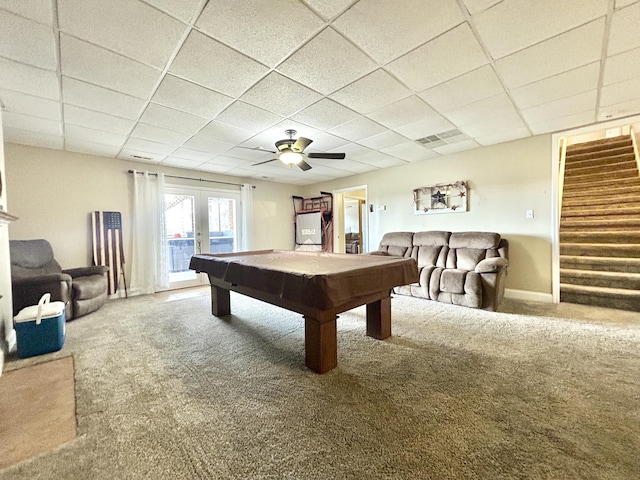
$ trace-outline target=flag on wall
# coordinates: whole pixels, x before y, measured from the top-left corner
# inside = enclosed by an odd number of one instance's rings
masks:
[[[110,296],[118,291],[119,276],[122,275],[124,282],[125,295],[127,293],[126,288],[126,280],[124,274],[124,257],[122,233],[121,212],[103,211],[105,212],[95,211],[92,215],[93,259],[95,265],[105,265],[109,267],[108,280],[108,292]]]

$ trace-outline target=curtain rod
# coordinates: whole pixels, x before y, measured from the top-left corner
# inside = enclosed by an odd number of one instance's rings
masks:
[[[165,177],[172,178],[190,180],[194,180],[198,181],[230,185],[243,187],[243,184],[234,183],[221,181],[211,180],[199,178],[179,176],[165,174]],[[128,174],[133,174],[135,170],[128,170]],[[158,176],[158,173],[149,173],[149,175]],[[141,174],[146,173],[139,171],[137,173]],[[252,185],[252,188],[256,188],[255,185]]]

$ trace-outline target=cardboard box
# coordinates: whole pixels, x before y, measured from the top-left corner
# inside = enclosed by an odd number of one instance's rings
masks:
[[[65,306],[63,302],[49,302],[50,294],[45,294],[38,305],[27,307],[21,310],[14,318],[14,325],[16,332],[18,357],[23,358],[58,351],[63,347],[66,333],[65,328]]]

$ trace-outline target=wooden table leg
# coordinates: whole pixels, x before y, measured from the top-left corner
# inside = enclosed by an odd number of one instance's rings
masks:
[[[333,315],[333,319],[328,321],[320,321],[318,319],[305,316],[305,363],[308,368],[318,373],[324,373],[336,367],[337,365],[337,337],[336,322],[337,316]]]
[[[221,317],[230,314],[230,294],[229,290],[211,284],[211,302],[212,314],[218,317]]]
[[[366,333],[367,335],[377,339],[384,339],[391,336],[391,297],[388,297],[366,305]]]

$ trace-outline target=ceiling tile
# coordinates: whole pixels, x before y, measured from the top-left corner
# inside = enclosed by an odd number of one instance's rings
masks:
[[[608,46],[608,55],[612,55],[635,48],[640,47],[640,35],[638,35],[638,25],[640,25],[640,2],[626,8],[615,11],[612,17]]]
[[[197,160],[193,160],[181,158],[173,156],[169,156],[162,160],[161,164],[164,165],[182,168],[191,169],[198,169],[196,168],[204,162]]]
[[[404,99],[376,110],[366,116],[389,128],[395,128],[422,120],[426,117],[432,116],[437,113],[417,96],[411,96]]]
[[[137,118],[146,103],[141,99],[93,85],[77,80],[62,76],[63,98],[65,103],[122,117],[133,120]]]
[[[190,160],[196,161],[200,163],[204,162],[213,158],[214,154],[212,153],[196,150],[181,147],[174,151],[169,157],[177,157]]]
[[[337,32],[331,28],[326,28],[280,65],[277,69],[289,77],[325,95],[332,93],[375,69],[376,65],[373,61]],[[340,62],[335,61],[336,52],[340,52]]]
[[[157,164],[163,160],[166,156],[166,155],[158,153],[142,151],[143,150],[135,149],[123,148],[120,152],[117,157],[118,158],[130,161],[134,161],[146,163]]]
[[[615,9],[620,9],[637,2],[639,0],[615,0]]]
[[[72,105],[64,104],[64,120],[65,124],[88,126],[93,129],[120,134],[127,134],[133,129],[134,121],[127,119],[78,107]]]
[[[330,20],[346,10],[358,0],[305,0],[305,3],[309,5],[316,13],[326,20]]]
[[[493,117],[515,113],[515,108],[509,97],[504,92],[497,95],[483,99],[443,113],[446,118],[454,124],[458,126],[473,124],[485,119],[489,119]]]
[[[497,132],[508,132],[517,131],[521,132],[526,130],[526,126],[519,114],[514,111],[498,117],[494,117],[488,120],[483,120],[473,124],[464,125],[459,128],[462,132],[477,140],[479,138],[493,135]],[[527,131],[526,135],[521,136],[530,136],[530,132]],[[513,139],[510,135],[509,139]]]
[[[241,128],[257,132],[265,129],[279,122],[283,117],[240,101],[236,101],[216,118],[216,120]]]
[[[330,95],[332,99],[360,113],[368,113],[398,101],[411,95],[411,91],[382,69],[379,69]]]
[[[397,132],[408,138],[415,140],[431,135],[436,134],[454,129],[456,125],[454,125],[442,116],[440,114],[434,113],[434,114],[424,118],[422,120],[401,126],[394,129]]]
[[[196,14],[199,13],[200,9],[201,0],[142,0],[147,3],[155,6],[165,12],[187,23],[191,22]]]
[[[41,118],[5,111],[2,116],[3,127],[34,132],[49,135],[57,136],[62,136],[62,122],[48,119]]]
[[[625,101],[617,104],[608,105],[599,109],[598,114],[598,121],[607,121],[612,119],[625,117],[637,113],[640,109],[640,99],[638,99]]]
[[[531,131],[536,135],[569,129],[584,125],[591,124],[595,121],[595,109],[590,109],[590,110],[552,119],[546,119],[539,123],[534,123],[530,124]]]
[[[529,125],[540,123],[551,119],[563,117],[590,110],[595,113],[597,98],[597,90],[593,90],[550,102],[545,104],[536,106],[522,111],[522,116]]]
[[[288,116],[321,99],[321,95],[314,91],[276,72],[272,72],[246,92],[240,99],[245,102],[283,116]]]
[[[190,33],[183,46],[170,67],[170,72],[187,79],[195,83],[233,97],[240,95],[268,72],[268,68],[195,30]]]
[[[167,129],[142,123],[138,123],[131,133],[131,137],[146,140],[164,143],[175,146],[179,146],[181,145],[190,138],[191,134]]]
[[[534,2],[527,0],[511,0],[502,2],[483,12],[473,16],[473,21],[482,40],[494,59],[499,59],[547,39],[606,15],[609,1],[601,0],[582,0],[578,2],[563,2],[562,8],[558,8],[557,0],[538,0]]]
[[[223,154],[224,155],[217,155],[210,160],[209,162],[214,164],[228,166],[233,168],[242,167],[247,167],[251,166],[251,161],[235,157],[228,156]]]
[[[201,164],[198,168],[199,170],[216,173],[226,173],[234,167],[227,165],[223,165],[214,163],[212,162],[206,162]]]
[[[513,90],[510,94],[518,107],[523,109],[546,103],[579,93],[597,88],[599,78],[600,66],[600,62],[596,62],[541,80]]]
[[[336,165],[336,168],[352,173],[362,173],[373,170],[375,168],[368,164],[366,164],[353,160],[347,158],[338,162],[340,163]]]
[[[467,140],[462,142],[451,144],[449,144],[434,148],[433,151],[438,153],[442,155],[447,155],[464,151],[472,149],[479,147],[479,144],[473,140]]]
[[[627,101],[634,100],[640,97],[640,77],[636,77],[622,82],[605,86],[601,88],[600,106],[604,107],[621,103]]]
[[[172,75],[166,75],[153,96],[153,102],[161,104],[210,119],[218,115],[221,111],[232,103],[233,98],[195,84]]]
[[[192,150],[197,150],[213,154],[218,154],[226,152],[234,146],[228,143],[218,141],[213,139],[202,133],[197,133],[186,142],[184,143],[183,147]]]
[[[160,78],[160,71],[143,64],[69,36],[61,34],[61,67],[63,75],[70,76],[97,85],[140,98],[148,98],[153,88]]]
[[[58,78],[56,72],[38,68],[19,63],[6,59],[0,58],[0,89],[6,89],[50,99],[59,100],[60,96],[60,88]]]
[[[52,27],[38,23],[3,10],[0,10],[0,45],[0,56],[38,67],[50,70],[55,70],[57,66],[56,44]]]
[[[62,121],[62,112],[59,102],[34,96],[12,91],[0,89],[0,99],[4,105],[6,111],[42,118],[59,121]]]
[[[340,137],[319,131],[313,134],[313,143],[304,150],[307,152],[324,152],[332,150],[340,147],[350,142]]]
[[[337,149],[330,150],[330,152],[335,153],[345,153],[347,158],[351,160],[356,160],[359,158],[364,157],[375,151],[360,144],[354,143],[349,143],[344,145],[343,145]]]
[[[171,130],[187,133],[194,133],[201,129],[204,125],[208,123],[206,119],[187,113],[159,105],[154,103],[150,103],[145,110],[143,115],[140,117],[140,121],[144,123],[157,126]]]
[[[149,153],[161,155],[163,158],[175,150],[174,146],[167,145],[157,142],[133,138],[129,138],[125,144],[123,149],[129,150],[135,152],[149,152]]]
[[[0,8],[10,11],[16,14],[47,25],[52,26],[52,13],[51,4],[48,2],[42,2],[42,0],[0,0]]]
[[[471,30],[466,23],[446,33],[389,64],[388,69],[415,91],[422,91],[487,64],[488,60],[481,47]]]
[[[503,1],[504,0],[463,0],[466,6],[467,10],[470,14],[474,15],[487,9]]]
[[[414,142],[407,142],[383,149],[382,151],[390,155],[409,162],[419,161],[437,157],[438,154],[421,146]]]
[[[510,130],[496,130],[492,133],[487,135],[476,138],[476,142],[483,146],[512,141],[532,136],[527,127],[518,127]]]
[[[66,138],[64,142],[64,149],[68,151],[88,154],[111,158],[115,158],[121,150],[121,146],[114,145],[110,145],[79,138]]]
[[[380,149],[396,145],[407,142],[409,139],[399,134],[392,131],[386,131],[379,134],[364,138],[358,142],[370,148],[375,149]]]
[[[361,139],[384,132],[385,128],[379,124],[365,117],[361,117],[359,118],[333,128],[329,130],[329,132],[340,137],[356,142]]]
[[[622,81],[640,76],[640,48],[636,48],[608,58],[606,60],[603,81],[603,85],[607,85],[620,82]]]
[[[219,141],[228,143],[239,144],[254,136],[255,132],[240,128],[215,120],[205,126],[200,132],[202,134]]]
[[[358,114],[347,108],[327,98],[323,98],[322,100],[306,108],[292,117],[294,120],[323,129],[328,129],[358,118]]]
[[[334,27],[344,35],[352,40],[380,64],[385,64],[443,33],[464,21],[463,14],[456,0],[415,0],[403,2],[402,6],[387,0],[361,0],[333,22]]]
[[[144,63],[163,69],[174,52],[179,41],[186,31],[187,26],[175,19],[141,2],[133,2],[129,0],[58,0],[58,16],[60,30],[72,35]]]
[[[429,105],[437,110],[442,111],[452,110],[458,107],[504,92],[504,88],[490,64],[467,73],[420,93],[419,96],[426,101]]]
[[[208,3],[196,24],[203,32],[263,63],[272,67],[284,59],[322,27],[325,23],[299,0],[271,0],[267,2],[257,2],[253,0],[218,0]],[[283,24],[283,20],[288,18],[293,20]]]
[[[95,142],[116,147],[121,148],[127,139],[127,135],[118,134],[97,130],[83,126],[65,124],[65,138],[67,139],[72,138],[91,142]]]
[[[5,143],[13,143],[62,150],[64,143],[61,135],[53,135],[14,128],[4,125],[3,128],[3,138]]]
[[[498,72],[507,86],[513,89],[599,60],[601,56],[604,25],[605,20],[601,19],[548,40],[497,61],[496,66]]]

